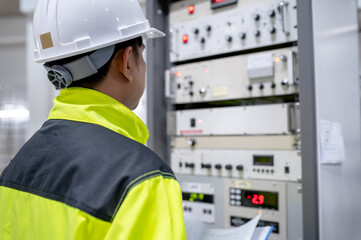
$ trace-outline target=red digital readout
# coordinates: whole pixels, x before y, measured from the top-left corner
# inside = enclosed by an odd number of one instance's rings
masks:
[[[261,195],[253,194],[253,198],[251,195],[247,195],[247,199],[251,199],[252,197],[252,200],[251,200],[253,204],[257,205],[261,205],[264,204],[264,199],[265,201],[264,195]]]
[[[227,0],[214,0],[215,3],[225,2]]]

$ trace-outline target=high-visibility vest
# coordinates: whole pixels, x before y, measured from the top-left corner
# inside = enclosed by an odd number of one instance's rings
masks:
[[[148,136],[148,131],[144,124],[129,109],[110,97],[93,90],[82,88],[71,88],[62,90],[59,96],[54,100],[55,104],[46,122],[22,148],[1,175],[0,180],[0,240],[15,240],[98,239],[134,239],[181,240],[186,239],[182,209],[182,199],[180,187],[171,170],[163,161],[144,145]]]

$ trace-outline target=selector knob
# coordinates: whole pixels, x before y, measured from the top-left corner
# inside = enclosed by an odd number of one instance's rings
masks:
[[[200,95],[204,96],[205,95],[207,91],[206,88],[201,88],[199,91]]]
[[[206,40],[204,39],[206,38],[201,37],[203,38],[200,38],[199,42],[203,44],[203,42],[204,44]]]
[[[282,86],[288,86],[289,84],[289,83],[288,79],[285,79],[281,82]]]
[[[272,34],[276,33],[276,28],[274,26],[270,26],[268,29],[268,31]]]
[[[194,139],[190,139],[188,140],[188,144],[190,147],[194,147],[196,144],[196,140]]]
[[[226,170],[232,170],[233,168],[233,166],[229,164],[225,166]]]
[[[268,16],[271,17],[275,17],[275,13],[276,15],[275,10],[271,9],[269,10],[268,11]]]
[[[222,165],[221,164],[217,164],[216,163],[215,168],[218,170],[222,169]]]
[[[210,31],[212,30],[212,26],[210,25],[206,25],[205,28],[205,30],[209,32]]]
[[[238,171],[243,171],[244,169],[243,165],[237,165],[236,168]]]
[[[242,40],[246,39],[246,34],[247,33],[243,32],[239,34],[239,36]]]
[[[270,85],[270,86],[273,90],[276,86],[276,85],[273,81]]]
[[[227,42],[232,42],[233,38],[232,40],[232,36],[228,35],[225,37],[225,38]]]
[[[250,91],[254,90],[253,89],[253,86],[251,85],[250,85],[246,88]]]
[[[202,162],[201,167],[202,168],[211,169],[212,165],[211,167],[211,164],[203,164]]]
[[[260,31],[256,29],[256,30],[253,31],[253,33],[255,37],[259,37],[261,33]]]
[[[287,61],[287,57],[288,56],[283,55],[279,56],[279,57],[281,61],[286,62]]]
[[[260,90],[263,90],[264,89],[264,85],[262,84],[260,84],[259,87]]]
[[[198,34],[199,33],[199,29],[198,28],[194,28],[193,32],[195,33],[193,34]]]
[[[185,163],[185,167],[188,168],[194,168],[195,167],[194,163]]]
[[[252,18],[256,21],[260,20],[260,15],[257,13],[253,13],[252,16]]]
[[[190,81],[188,82],[190,86],[191,86],[195,83],[192,81]]]
[[[193,96],[194,94],[193,90],[192,92],[191,90],[189,93],[190,96]]]

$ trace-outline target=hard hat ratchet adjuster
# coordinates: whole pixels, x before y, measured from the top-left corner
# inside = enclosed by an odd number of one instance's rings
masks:
[[[97,50],[92,54],[83,57],[72,62],[62,65],[55,65],[51,66],[47,63],[43,64],[48,73],[48,78],[53,85],[58,89],[63,89],[69,86],[72,82],[80,80],[95,74],[102,67],[108,62],[114,53],[115,45],[114,45]]]

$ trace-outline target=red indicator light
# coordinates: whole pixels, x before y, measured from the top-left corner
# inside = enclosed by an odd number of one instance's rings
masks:
[[[188,43],[188,38],[189,40],[188,35],[183,35],[182,37],[183,43]]]
[[[249,195],[248,194],[247,199],[251,199],[251,196]]]
[[[182,75],[182,73],[181,72],[177,72],[176,75],[177,77],[181,77]]]
[[[227,0],[214,0],[215,3],[219,3],[224,2]]]
[[[206,67],[204,70],[207,74],[209,72],[209,68]]]
[[[194,5],[190,5],[188,8],[188,10],[189,14],[193,14],[195,10],[195,6]]]

